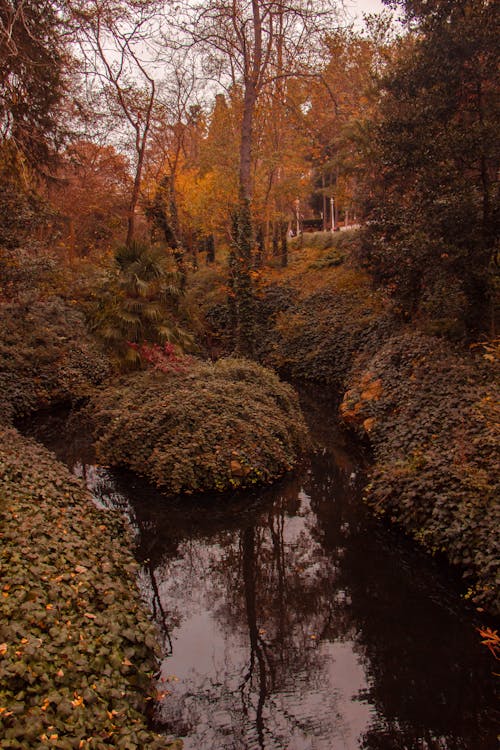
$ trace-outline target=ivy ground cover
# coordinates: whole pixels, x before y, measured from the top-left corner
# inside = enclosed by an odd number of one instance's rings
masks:
[[[96,509],[82,484],[43,447],[19,435],[12,427],[0,429],[0,611],[0,747],[17,749],[36,748],[125,748],[168,748],[168,743],[148,730],[144,712],[155,664],[155,631],[144,609],[134,582],[137,567],[129,548],[129,537],[118,515]]]

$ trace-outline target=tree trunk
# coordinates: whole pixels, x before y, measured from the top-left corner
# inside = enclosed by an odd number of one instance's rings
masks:
[[[139,198],[142,169],[142,165],[143,157],[139,166],[139,162],[136,172],[129,208],[127,225],[126,246],[130,247],[135,238],[136,210]]]
[[[287,231],[287,227],[286,223],[282,221],[280,224],[280,245],[281,265],[284,269],[288,264],[288,254]]]
[[[245,201],[250,201],[252,197],[251,158],[253,135],[253,122],[256,99],[255,83],[251,80],[245,80],[245,87],[243,114],[241,128],[240,159],[239,172],[239,184],[240,200]]]
[[[214,235],[210,234],[205,240],[206,256],[206,263],[207,265],[211,264],[215,262],[215,242]]]

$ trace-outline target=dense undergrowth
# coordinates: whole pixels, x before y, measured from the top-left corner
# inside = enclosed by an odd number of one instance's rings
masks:
[[[341,411],[346,421],[368,435],[374,450],[375,464],[365,497],[375,510],[401,525],[431,553],[444,553],[450,562],[461,567],[469,586],[468,594],[476,604],[500,615],[499,586],[500,576],[500,472],[497,459],[500,434],[495,365],[480,358],[474,358],[444,341],[418,332],[403,331],[389,339],[369,361],[352,375],[349,390],[345,393]]]
[[[295,393],[291,387],[281,382],[275,374],[252,362],[229,358],[213,363],[191,360],[166,372],[148,371],[128,376],[93,397],[93,418],[96,429],[96,449],[101,460],[112,465],[124,465],[147,476],[168,493],[226,490],[271,481],[291,469],[308,437]]]
[[[68,303],[57,297],[46,298],[34,292],[23,297],[0,303],[0,421],[9,422],[40,408],[59,402],[85,397],[95,385],[103,380],[109,372],[108,362],[87,332],[83,316]]]
[[[379,513],[398,523],[431,553],[443,554],[465,574],[467,593],[476,605],[498,615],[500,531],[498,448],[498,410],[494,396],[498,391],[498,363],[491,351],[483,358],[480,347],[472,349],[429,334],[430,322],[424,318],[409,324],[401,320],[383,292],[374,290],[372,280],[356,263],[360,240],[359,232],[345,232],[325,239],[322,235],[302,238],[291,247],[289,268],[269,273],[258,289],[259,338],[257,347],[262,361],[289,377],[323,383],[345,395],[340,415],[371,442],[375,460],[365,499]],[[222,303],[220,299],[207,313],[213,339],[220,348],[228,345]]]
[[[12,427],[1,427],[0,436],[1,597],[0,602],[0,731],[2,748],[91,748],[98,750],[112,746],[123,749],[168,747],[167,741],[148,731],[144,713],[154,668],[155,631],[146,614],[135,586],[129,583],[137,575],[127,532],[117,515],[97,509],[82,484],[43,447],[20,436]]]

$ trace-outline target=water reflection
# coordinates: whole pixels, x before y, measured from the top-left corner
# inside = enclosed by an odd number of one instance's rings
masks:
[[[495,706],[489,658],[481,649],[469,617],[446,577],[435,565],[367,515],[358,499],[362,482],[359,459],[342,444],[343,438],[328,421],[329,404],[322,403],[319,413],[308,407],[318,442],[317,451],[299,473],[272,488],[224,499],[167,500],[135,476],[90,466],[80,451],[80,467],[102,504],[126,510],[137,536],[142,588],[163,633],[165,654],[159,680],[161,697],[153,720],[166,733],[185,737],[185,750],[352,750],[492,750],[496,747]]]

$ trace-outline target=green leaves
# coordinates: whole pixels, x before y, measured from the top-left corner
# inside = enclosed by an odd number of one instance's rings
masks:
[[[60,298],[43,299],[33,292],[23,302],[17,301],[2,305],[0,320],[0,421],[9,421],[49,404],[83,396],[91,386],[101,381],[108,373],[108,364],[89,337],[81,315]]]
[[[131,349],[130,343],[161,343],[172,341],[181,348],[193,344],[186,331],[180,329],[177,312],[177,299],[180,293],[177,273],[172,269],[169,255],[162,249],[139,242],[133,242],[129,247],[123,246],[116,251],[115,259],[119,273],[110,275],[105,285],[100,291],[98,303],[92,314],[92,328],[115,358],[120,370],[139,369],[143,363],[138,352]]]
[[[98,452],[104,462],[115,465],[125,465],[149,477],[169,493],[217,490],[224,490],[272,481],[291,468],[306,440],[306,431],[294,391],[271,372],[250,361],[227,359],[216,363],[192,362],[186,372],[142,373],[132,376],[96,395],[93,400]]]
[[[113,514],[96,509],[82,484],[44,448],[22,437],[12,428],[0,428],[0,525],[2,536],[0,555],[0,730],[3,747],[20,749],[47,747],[84,748],[128,747],[132,750],[169,747],[167,742],[149,731],[143,713],[151,686],[149,678],[155,667],[156,632],[142,607],[137,589],[129,584],[137,569],[128,546],[130,538]]]
[[[375,426],[369,437],[374,450],[375,463],[365,497],[378,513],[384,513],[398,523],[431,553],[442,552],[454,564],[460,567],[465,577],[475,582],[470,596],[475,602],[495,613],[499,611],[496,581],[500,571],[500,508],[497,499],[500,493],[500,477],[497,458],[499,432],[497,407],[493,394],[497,388],[494,369],[479,358],[471,358],[467,351],[454,350],[447,342],[417,333],[404,332],[393,336],[352,378],[349,394],[356,394],[361,408],[359,423],[365,418],[375,420]],[[379,399],[363,401],[362,394],[368,373],[381,378],[383,386]]]

